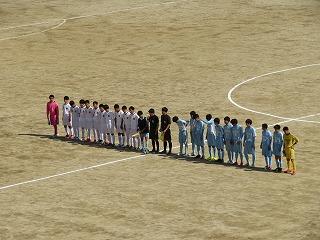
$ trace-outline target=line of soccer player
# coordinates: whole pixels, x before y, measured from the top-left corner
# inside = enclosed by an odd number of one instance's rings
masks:
[[[74,101],[70,101],[69,97],[65,95],[62,110],[62,119],[66,134],[66,137],[82,141],[94,142],[111,146],[116,146],[116,134],[117,136],[117,147],[126,148],[134,150],[140,150],[145,154],[149,153],[148,144],[149,138],[152,143],[152,149],[151,153],[172,154],[171,122],[171,118],[168,114],[168,109],[163,106],[160,121],[153,108],[148,111],[148,117],[145,117],[142,111],[136,112],[133,106],[128,107],[115,104],[112,111],[108,105],[103,104],[99,104],[95,101],[90,106],[90,101],[81,99],[78,107]],[[209,156],[206,160],[224,163],[225,148],[228,159],[227,163],[231,165],[251,167],[255,167],[256,155],[255,145],[256,143],[256,131],[252,124],[252,120],[248,118],[245,122],[246,126],[245,129],[239,124],[237,119],[231,119],[228,116],[224,118],[224,126],[220,126],[220,118],[213,118],[211,114],[207,114],[205,119],[201,119],[195,111],[190,111],[190,120],[183,120],[176,116],[172,117],[172,122],[176,123],[179,129],[180,156],[188,156],[188,132],[190,135],[192,150],[191,156],[202,159],[205,159],[205,140],[207,143]],[[288,169],[283,172],[296,174],[295,151],[294,147],[298,142],[298,138],[291,134],[288,127],[284,127],[282,133],[279,125],[275,125],[273,135],[268,129],[268,124],[262,124],[262,137],[260,145],[265,161],[267,171],[271,171],[272,161],[272,155],[274,155],[276,164],[275,172],[282,172],[282,154],[286,156]],[[59,108],[52,95],[49,95],[50,100],[47,104],[47,116],[49,125],[53,125],[56,136],[59,122]],[[159,139],[163,141],[163,151],[159,152]],[[246,162],[244,165],[243,156],[245,157]]]

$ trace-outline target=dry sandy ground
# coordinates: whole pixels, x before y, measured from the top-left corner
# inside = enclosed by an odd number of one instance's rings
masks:
[[[77,100],[82,97],[111,104],[117,103],[131,105],[146,111],[150,106],[159,109],[165,105],[169,107],[171,115],[186,117],[189,110],[197,110],[203,117],[207,112],[220,117],[227,115],[239,118],[241,122],[250,116],[258,128],[264,121],[271,124],[284,120],[252,113],[237,108],[228,101],[227,94],[230,88],[245,79],[276,70],[320,62],[320,1],[312,0],[229,1],[193,0],[161,5],[162,0],[38,1],[1,1],[0,10],[0,67],[0,120],[0,187],[54,174],[138,155],[138,154],[76,144],[50,139],[51,130],[46,124],[44,108],[49,94],[54,93],[60,102],[65,94]],[[90,170],[6,189],[0,190],[0,239],[28,240],[35,239],[202,239],[300,239],[311,240],[320,238],[319,149],[319,123],[289,122],[289,127],[301,140],[298,147],[298,174],[294,177],[283,174],[266,173],[258,169],[254,171],[156,156],[142,157]],[[320,66],[268,76],[242,86],[232,95],[238,103],[255,110],[293,118],[319,113],[317,101],[320,88]],[[83,15],[98,14],[141,6],[148,7],[133,10],[70,20],[58,28],[38,34],[32,34],[57,26],[63,19]],[[7,29],[3,28],[45,21],[41,24]],[[264,166],[259,150],[258,166]],[[319,116],[307,120],[320,121]],[[19,36],[33,33],[25,38]]]

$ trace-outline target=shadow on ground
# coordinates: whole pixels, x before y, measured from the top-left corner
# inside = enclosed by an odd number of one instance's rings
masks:
[[[41,134],[31,134],[25,133],[27,134],[17,134],[20,136],[26,136],[37,137],[43,139],[49,139],[55,141],[61,141],[66,142],[70,144],[77,145],[82,145],[101,149],[102,148],[108,149],[120,152],[129,152],[140,153],[140,151],[131,150],[126,148],[124,148],[114,147],[96,143],[83,141],[78,141],[67,138],[63,136],[56,136]],[[224,163],[213,161],[209,161],[204,159],[200,159],[190,156],[180,156],[176,154],[164,155],[166,154],[155,154],[149,153],[152,155],[156,155],[160,156],[164,158],[169,158],[177,160],[181,160],[196,164],[203,163],[201,164],[216,165],[221,165],[227,167],[233,167],[233,168],[249,172],[255,171],[269,173],[276,173],[271,171],[266,171],[264,167],[241,167]]]

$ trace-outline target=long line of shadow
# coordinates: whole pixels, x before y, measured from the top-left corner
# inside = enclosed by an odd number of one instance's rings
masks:
[[[114,147],[102,144],[92,143],[94,142],[78,141],[74,140],[61,136],[54,136],[50,135],[40,134],[24,133],[26,134],[17,134],[20,136],[26,136],[37,137],[43,139],[49,139],[55,141],[60,141],[75,145],[82,145],[90,147],[102,149],[102,148],[107,149],[108,149],[120,152],[129,152],[142,153],[139,151],[137,151],[125,148]],[[266,171],[264,167],[241,167],[229,164],[224,162],[224,163],[219,162],[215,161],[209,161],[204,159],[200,159],[190,156],[180,156],[176,154],[165,155],[163,154],[151,154],[153,155],[157,155],[165,158],[169,158],[177,160],[181,160],[196,164],[221,165],[220,166],[230,167],[241,170],[247,171],[249,172],[254,171],[270,173],[275,173],[271,171]]]

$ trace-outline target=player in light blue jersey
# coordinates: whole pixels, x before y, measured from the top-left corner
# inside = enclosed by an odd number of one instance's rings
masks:
[[[182,156],[187,156],[188,146],[188,134],[187,130],[188,122],[184,120],[180,119],[176,116],[175,115],[172,119],[172,121],[176,123],[178,125],[179,131],[179,138],[180,150],[179,155]]]
[[[272,135],[270,131],[268,130],[268,126],[265,122],[263,125],[262,123],[262,139],[260,148],[262,149],[262,154],[265,158],[266,165],[265,169],[269,171],[271,170],[272,158],[271,143],[272,145]]]
[[[189,123],[190,129],[190,134],[192,147],[192,151],[191,156],[195,156],[195,143],[193,131],[194,131],[195,121],[196,121],[194,115],[195,117],[196,112],[195,111],[191,111],[190,114],[190,119]]]
[[[238,165],[239,167],[238,161],[238,157],[240,157],[240,166],[243,166],[243,150],[242,146],[243,136],[243,130],[242,126],[238,124],[238,120],[237,119],[233,119],[232,118],[231,123],[233,126],[231,129],[232,134],[232,138],[231,142],[232,146],[232,154],[234,154],[234,158],[235,160],[234,165]]]
[[[255,161],[256,159],[255,148],[256,130],[252,127],[252,123],[253,123],[251,119],[248,119],[244,122],[246,123],[246,127],[244,133],[244,144],[243,142],[244,148],[244,153],[246,161],[246,166],[252,166],[253,168],[255,165]],[[249,158],[250,153],[252,156],[252,164],[250,165]]]
[[[233,165],[232,143],[231,145],[232,138],[232,134],[231,130],[232,128],[232,124],[230,122],[230,117],[226,116],[224,119],[224,122],[225,124],[223,128],[224,130],[224,144],[225,144],[228,157],[228,163]]]
[[[195,144],[197,148],[197,154],[196,158],[199,158],[204,159],[204,124],[200,119],[199,115],[198,114],[194,114],[196,115],[194,116],[196,121],[195,124],[193,131]]]
[[[273,141],[273,147],[272,151],[275,158],[277,168],[273,171],[281,173],[282,171],[282,162],[281,155],[282,157],[283,139],[283,135],[281,131],[279,130],[281,129],[280,125],[276,125],[274,126]]]
[[[222,126],[220,124],[220,120],[219,118],[215,118],[214,120],[215,128],[215,147],[217,151],[218,155],[218,159],[215,159],[219,162],[223,163],[224,161],[224,130]]]

